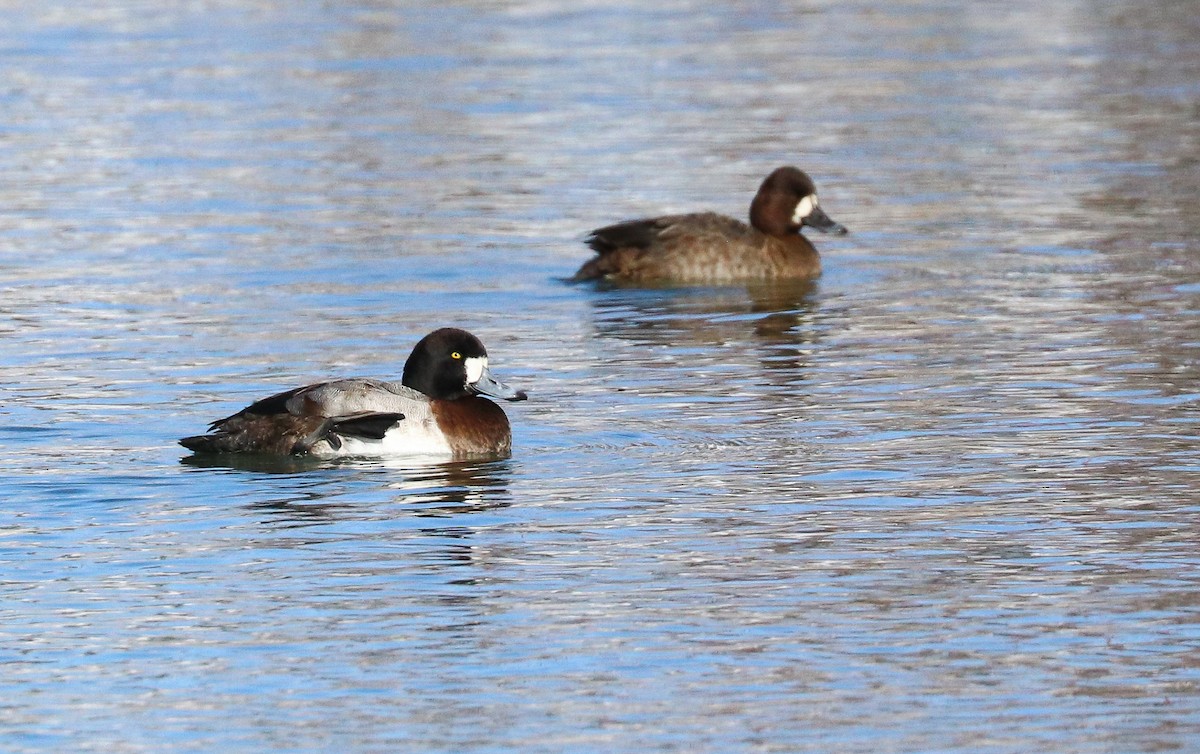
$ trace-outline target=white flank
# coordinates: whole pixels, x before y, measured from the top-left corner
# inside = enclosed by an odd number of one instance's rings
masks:
[[[341,436],[341,448],[334,450],[325,443],[320,443],[313,450],[313,454],[325,457],[344,456],[378,457],[397,456],[451,456],[453,452],[446,439],[438,429],[431,415],[426,421],[404,419],[386,432],[383,440],[378,440]]]

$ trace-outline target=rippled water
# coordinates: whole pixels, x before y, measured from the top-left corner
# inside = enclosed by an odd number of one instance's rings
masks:
[[[0,747],[6,751],[832,751],[1107,752],[1194,750],[1200,737],[1200,411],[1200,16],[1190,0],[635,3],[229,3],[9,3],[0,36],[0,495]],[[418,337],[449,323],[470,328],[488,344],[495,372],[532,396],[507,408],[515,428],[514,457],[494,463],[417,466],[396,462],[220,464],[189,459],[173,441],[269,392],[330,375],[396,376]],[[816,285],[602,291],[563,283],[588,254],[580,240],[589,228],[639,214],[711,208],[741,217],[763,174],[790,162],[815,176],[826,208],[852,235],[816,238],[827,272]]]

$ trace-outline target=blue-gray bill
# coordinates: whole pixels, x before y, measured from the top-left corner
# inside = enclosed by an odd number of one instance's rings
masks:
[[[468,385],[468,389],[477,394],[508,401],[521,401],[527,399],[527,395],[524,391],[514,389],[494,378],[489,369],[485,367],[479,379],[475,382]]]
[[[847,228],[828,217],[820,207],[814,207],[810,214],[804,218],[803,224],[822,232],[843,235],[848,233]]]

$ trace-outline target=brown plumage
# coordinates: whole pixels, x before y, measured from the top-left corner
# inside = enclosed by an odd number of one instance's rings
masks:
[[[335,450],[342,446],[343,439],[353,437],[368,440],[381,440],[391,426],[404,419],[403,413],[369,413],[356,416],[336,417],[282,413],[263,415],[243,412],[213,423],[209,434],[182,438],[179,443],[193,452],[212,453],[236,453],[249,452],[279,455],[303,455],[309,453],[320,441]]]
[[[500,407],[488,400],[477,397],[468,397],[453,401],[438,401],[431,404],[432,413],[436,423],[443,431],[455,456],[507,456],[511,451],[511,427],[506,415]]]
[[[811,278],[820,275],[820,258],[815,248],[799,231],[806,225],[824,232],[845,233],[847,229],[830,219],[818,206],[814,184],[806,174],[794,167],[781,167],[772,172],[762,183],[750,206],[750,224],[712,212],[684,214],[626,221],[592,231],[586,242],[598,255],[584,264],[573,278],[577,281],[601,279],[629,283],[716,283],[758,279]]]

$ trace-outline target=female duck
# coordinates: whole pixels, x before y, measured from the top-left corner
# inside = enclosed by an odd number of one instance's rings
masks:
[[[620,283],[719,283],[749,280],[812,278],[820,274],[820,258],[814,246],[799,232],[804,225],[825,232],[846,234],[846,228],[830,219],[819,207],[814,183],[803,171],[791,166],[778,168],[764,180],[750,206],[750,225],[714,212],[684,214],[626,221],[592,231],[586,242],[599,256],[585,263],[574,277],[575,281],[602,279]]]
[[[506,456],[511,452],[511,428],[504,411],[481,395],[512,401],[526,400],[526,394],[503,385],[490,374],[486,350],[477,337],[463,330],[445,327],[428,334],[415,347],[405,365],[400,383],[359,378],[335,380],[293,389],[258,401],[233,415],[211,423],[208,434],[180,439],[180,445],[199,453],[254,453],[321,456],[446,455],[453,457]]]

